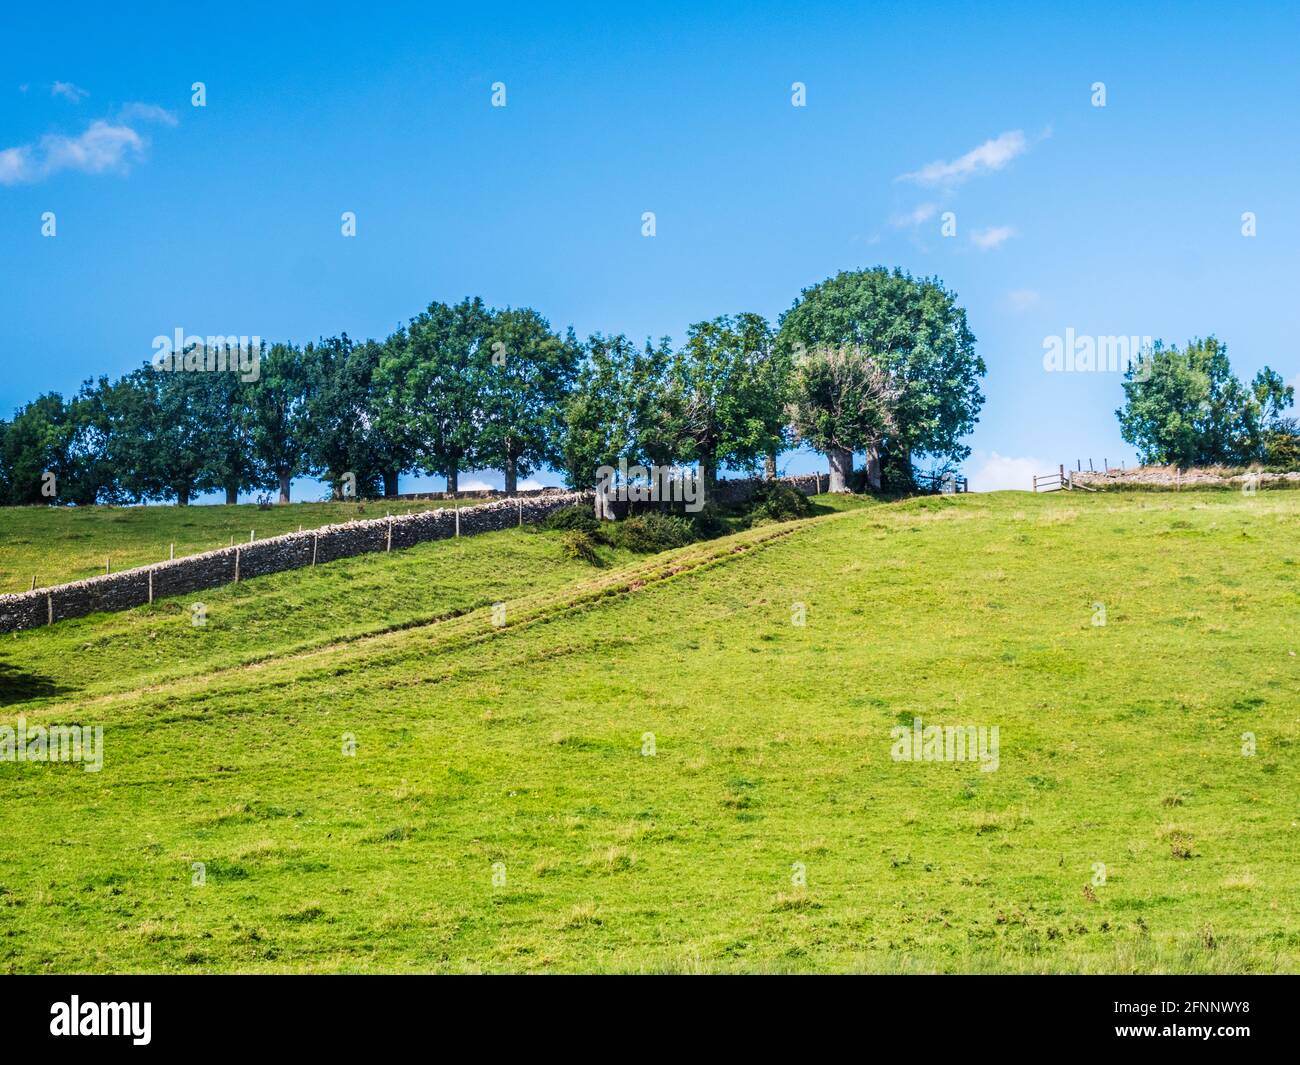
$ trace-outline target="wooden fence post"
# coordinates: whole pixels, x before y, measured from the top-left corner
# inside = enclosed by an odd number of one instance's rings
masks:
[[[393,523],[390,516],[388,523],[387,532],[386,551],[391,552],[392,544]]]
[[[240,579],[240,548],[236,547],[235,552],[235,559],[234,582],[238,583]]]
[[[47,593],[47,624],[52,625],[54,622],[54,610],[52,600],[52,593]]]
[[[313,538],[312,566],[315,567],[317,560],[318,545],[319,537],[319,533],[314,533]]]
[[[152,604],[154,600],[154,573],[151,568],[148,573],[148,603]]]
[[[455,535],[458,539],[460,535],[460,529],[459,506],[454,506],[455,516]]]

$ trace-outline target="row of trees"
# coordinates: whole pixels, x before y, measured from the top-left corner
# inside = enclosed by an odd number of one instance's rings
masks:
[[[1294,400],[1294,388],[1284,384],[1281,375],[1265,366],[1247,386],[1232,373],[1226,345],[1213,336],[1188,342],[1183,349],[1157,342],[1151,351],[1126,371],[1124,407],[1116,411],[1124,440],[1137,448],[1144,463],[1172,464],[1181,467],[1221,465],[1238,466],[1259,463],[1290,468],[1300,467],[1300,429],[1294,419],[1283,416]]]
[[[969,453],[959,440],[972,429],[983,400],[977,383],[984,372],[962,309],[939,281],[880,268],[839,275],[804,291],[774,329],[760,314],[742,313],[693,324],[679,348],[666,339],[638,344],[623,335],[559,333],[534,309],[491,309],[476,297],[456,304],[435,303],[383,342],[334,336],[309,345],[274,344],[260,348],[255,381],[233,372],[142,367],[117,380],[89,380],[70,401],[49,392],[0,423],[0,497],[12,503],[174,500],[182,505],[198,494],[217,490],[233,503],[242,491],[275,490],[287,502],[293,477],[324,477],[340,496],[349,482],[359,495],[396,494],[399,474],[416,471],[443,476],[452,492],[466,469],[500,469],[508,492],[541,466],[561,471],[573,486],[591,486],[598,467],[620,460],[664,466],[697,463],[708,488],[722,468],[775,471],[779,453],[803,442],[829,456],[832,489],[846,489],[854,453],[866,454],[871,484],[910,485],[914,460],[925,455],[937,469],[955,465]]]

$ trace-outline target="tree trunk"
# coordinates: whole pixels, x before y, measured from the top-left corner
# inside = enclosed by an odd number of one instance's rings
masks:
[[[279,487],[279,503],[286,504],[290,502],[290,492],[291,476],[289,471],[285,470],[278,471]]]
[[[879,492],[882,486],[881,469],[881,464],[878,445],[872,445],[867,449],[866,458],[867,483],[871,490]]]
[[[227,485],[225,489],[226,496],[225,501],[226,505],[236,505],[238,500],[238,485]]]
[[[186,485],[181,485],[176,489],[177,501],[177,506],[188,506],[190,498],[190,488]]]
[[[707,500],[713,497],[717,481],[716,459],[714,453],[702,454],[699,461],[699,472],[705,499]]]
[[[830,465],[830,471],[828,491],[832,493],[844,493],[850,491],[849,483],[852,467],[853,452],[843,449],[833,449],[827,452]]]
[[[517,458],[508,451],[505,458],[504,467],[504,490],[507,495],[514,495],[517,491]]]
[[[770,449],[765,456],[764,469],[764,476],[765,480],[771,481],[776,479],[776,465],[777,455],[775,449]]]
[[[383,489],[385,497],[396,497],[399,493],[399,471],[395,469],[383,471]]]
[[[452,459],[448,464],[448,470],[446,479],[447,483],[447,493],[454,496],[458,490],[458,462]]]

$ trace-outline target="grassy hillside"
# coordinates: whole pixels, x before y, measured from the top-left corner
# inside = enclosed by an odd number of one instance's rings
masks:
[[[107,559],[115,572],[168,559],[172,543],[178,558],[249,540],[250,530],[259,538],[345,521],[427,510],[451,504],[395,500],[364,503],[301,503],[262,509],[252,504],[231,506],[71,507],[0,507],[0,594],[29,590],[33,576],[40,587],[82,579],[104,573]]]
[[[555,536],[514,531],[244,583],[195,638],[161,608],[24,633],[0,649],[9,676],[50,680],[0,710],[0,721],[104,724],[105,768],[0,763],[0,971],[782,970],[1296,971],[1300,966],[1300,889],[1293,872],[1300,822],[1297,611],[1300,496],[1278,494],[1080,495],[947,497],[857,508],[645,558],[607,556],[604,569],[564,560]],[[893,761],[891,727],[929,723],[1000,727],[999,765]],[[506,600],[505,626],[494,626],[489,603]]]

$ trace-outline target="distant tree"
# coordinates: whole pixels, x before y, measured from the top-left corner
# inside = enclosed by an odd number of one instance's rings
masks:
[[[268,480],[267,471],[258,461],[252,430],[251,399],[256,383],[243,381],[237,373],[227,371],[201,373],[191,396],[200,417],[213,427],[212,442],[200,473],[199,490],[222,492],[226,506],[238,504],[239,495],[265,485]]]
[[[519,475],[529,476],[542,464],[559,465],[564,401],[573,385],[582,349],[571,331],[563,338],[551,331],[548,321],[534,310],[523,308],[493,311],[485,339],[487,358],[480,398],[482,430],[479,439],[479,459],[484,465],[503,470],[505,492],[515,493]]]
[[[774,370],[773,337],[767,322],[757,314],[743,313],[734,317],[725,316],[690,326],[686,343],[673,360],[670,380],[677,395],[686,457],[698,461],[706,493],[712,492],[720,463],[736,466],[752,465],[776,445],[784,419],[777,405],[782,397]]]
[[[268,487],[278,487],[280,503],[289,503],[292,478],[308,471],[311,429],[308,419],[308,403],[311,375],[302,351],[289,344],[277,344],[262,350],[260,361],[260,378],[246,387],[250,434],[256,460],[266,473]]]
[[[436,302],[386,341],[375,377],[378,392],[376,407],[380,429],[396,448],[413,455],[425,472],[445,476],[450,493],[458,490],[459,471],[477,461],[482,430],[480,412],[489,355],[487,341],[492,316],[479,298],[472,298],[453,306]]]
[[[607,336],[594,333],[585,344],[586,356],[579,372],[577,385],[566,401],[562,463],[570,486],[590,489],[601,466],[617,466],[621,457],[631,464],[671,465],[678,457],[682,432],[676,396],[671,381],[672,349],[666,337],[657,345],[638,346],[623,335]]]
[[[6,420],[0,417],[0,505],[7,504],[10,500],[12,489],[12,470],[9,463],[6,446],[6,440],[11,424]]]
[[[1283,427],[1282,411],[1291,405],[1295,391],[1267,366],[1258,373],[1249,388],[1241,383],[1232,372],[1225,344],[1213,336],[1190,341],[1182,350],[1156,342],[1152,350],[1126,369],[1124,384],[1125,405],[1116,411],[1123,439],[1137,448],[1144,463],[1167,463],[1185,468],[1200,465],[1240,465],[1266,459],[1269,435]]]
[[[882,465],[896,488],[911,486],[913,457],[923,454],[954,462],[967,458],[970,450],[960,440],[972,430],[983,402],[978,380],[986,373],[984,362],[975,352],[975,339],[968,326],[965,312],[938,279],[916,279],[904,271],[877,267],[870,270],[841,273],[802,292],[790,310],[781,317],[777,344],[788,358],[816,348],[837,349],[846,346],[870,352],[877,365],[899,390],[893,427],[880,442],[878,455],[868,455],[868,471],[873,485],[878,484]]]
[[[75,444],[78,428],[74,410],[57,392],[51,392],[40,396],[17,411],[4,436],[2,464],[7,472],[9,487],[8,502],[16,504],[34,504],[64,502],[86,502],[80,468],[76,459]]]
[[[830,467],[829,492],[849,492],[853,453],[873,450],[886,435],[897,430],[895,409],[902,393],[875,356],[858,347],[818,347],[801,353],[794,362],[789,413],[796,437],[828,456]]]
[[[312,379],[306,408],[309,429],[309,461],[313,472],[329,481],[334,499],[345,498],[345,475],[351,474],[355,481],[354,488],[358,496],[377,495],[384,481],[384,458],[376,449],[370,411],[370,395],[379,346],[356,345],[344,334],[307,345],[303,355]]]

